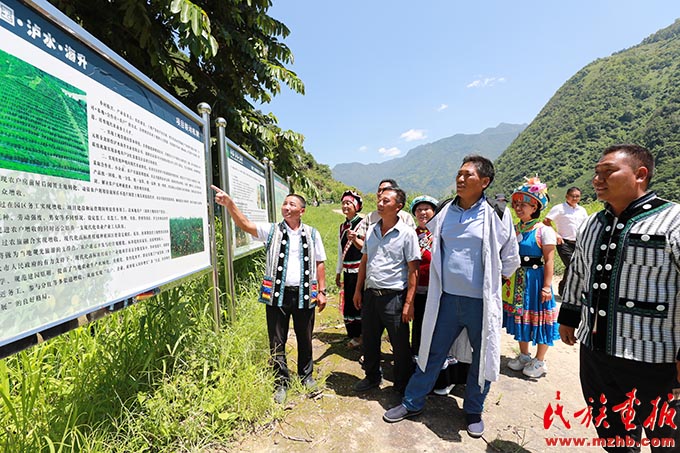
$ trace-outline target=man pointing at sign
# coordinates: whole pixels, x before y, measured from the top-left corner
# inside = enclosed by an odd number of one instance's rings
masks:
[[[285,198],[281,210],[284,220],[278,224],[252,222],[239,210],[234,201],[227,193],[213,185],[216,203],[226,207],[236,226],[266,245],[266,267],[258,301],[265,303],[270,350],[276,375],[276,390],[274,398],[279,403],[284,403],[290,380],[286,359],[285,348],[291,315],[298,344],[298,374],[304,386],[309,389],[316,388],[316,383],[312,376],[313,363],[312,356],[312,335],[315,317],[314,309],[317,305],[320,313],[326,306],[325,267],[326,254],[320,235],[316,229],[302,223],[301,217],[305,210],[306,202],[302,195],[290,194]]]

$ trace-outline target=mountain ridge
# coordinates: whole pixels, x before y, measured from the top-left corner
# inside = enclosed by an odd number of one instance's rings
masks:
[[[460,165],[462,158],[468,154],[481,154],[493,160],[498,157],[526,126],[526,124],[501,123],[495,127],[490,127],[477,134],[466,134],[460,133],[412,148],[403,156],[380,163],[365,164],[357,162],[336,164],[332,169],[332,174],[335,179],[366,193],[373,192],[379,181],[385,178],[395,178],[400,186],[409,193],[425,193],[438,197],[448,196],[454,186],[453,178]],[[423,168],[422,172],[416,169]]]

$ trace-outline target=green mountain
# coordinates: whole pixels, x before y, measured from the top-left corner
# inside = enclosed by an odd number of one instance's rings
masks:
[[[612,144],[626,142],[639,144],[650,149],[655,156],[657,169],[651,188],[666,198],[680,202],[680,82],[680,20],[676,20],[674,24],[648,37],[638,45],[592,62],[577,73],[560,88],[531,123],[496,161],[497,177],[491,190],[509,192],[523,182],[525,176],[537,174],[547,183],[554,200],[561,200],[566,188],[573,185],[581,187],[588,198],[594,198],[591,182],[594,166],[604,148]]]
[[[478,134],[459,134],[413,148],[403,157],[380,163],[365,164],[351,163],[337,164],[332,170],[333,178],[349,186],[353,186],[365,193],[373,193],[380,180],[386,178],[394,178],[407,193],[421,193],[439,197],[449,196],[454,186],[454,177],[460,166],[463,156],[470,154],[480,154],[493,160],[498,157],[526,126],[502,123],[494,128],[489,128]]]

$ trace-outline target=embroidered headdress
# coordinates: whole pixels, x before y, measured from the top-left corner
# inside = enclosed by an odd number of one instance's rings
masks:
[[[537,176],[530,178],[525,178],[526,182],[515,190],[512,195],[512,201],[527,202],[537,204],[541,210],[545,209],[547,207],[549,200],[548,192],[546,184],[542,183],[539,178]]]
[[[345,201],[346,199],[353,203],[355,207],[355,212],[360,212],[362,208],[362,197],[354,191],[349,190],[347,191],[346,191],[342,194],[341,201]]]

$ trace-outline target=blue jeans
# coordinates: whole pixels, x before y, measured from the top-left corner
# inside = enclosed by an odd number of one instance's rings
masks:
[[[425,404],[425,397],[433,388],[445,359],[455,340],[465,327],[473,350],[473,359],[468,374],[463,408],[466,414],[482,414],[484,402],[490,388],[490,381],[485,381],[483,390],[478,383],[482,326],[483,304],[482,299],[472,298],[442,293],[438,315],[430,347],[427,365],[425,372],[418,367],[408,383],[402,403],[409,410],[421,410]]]

